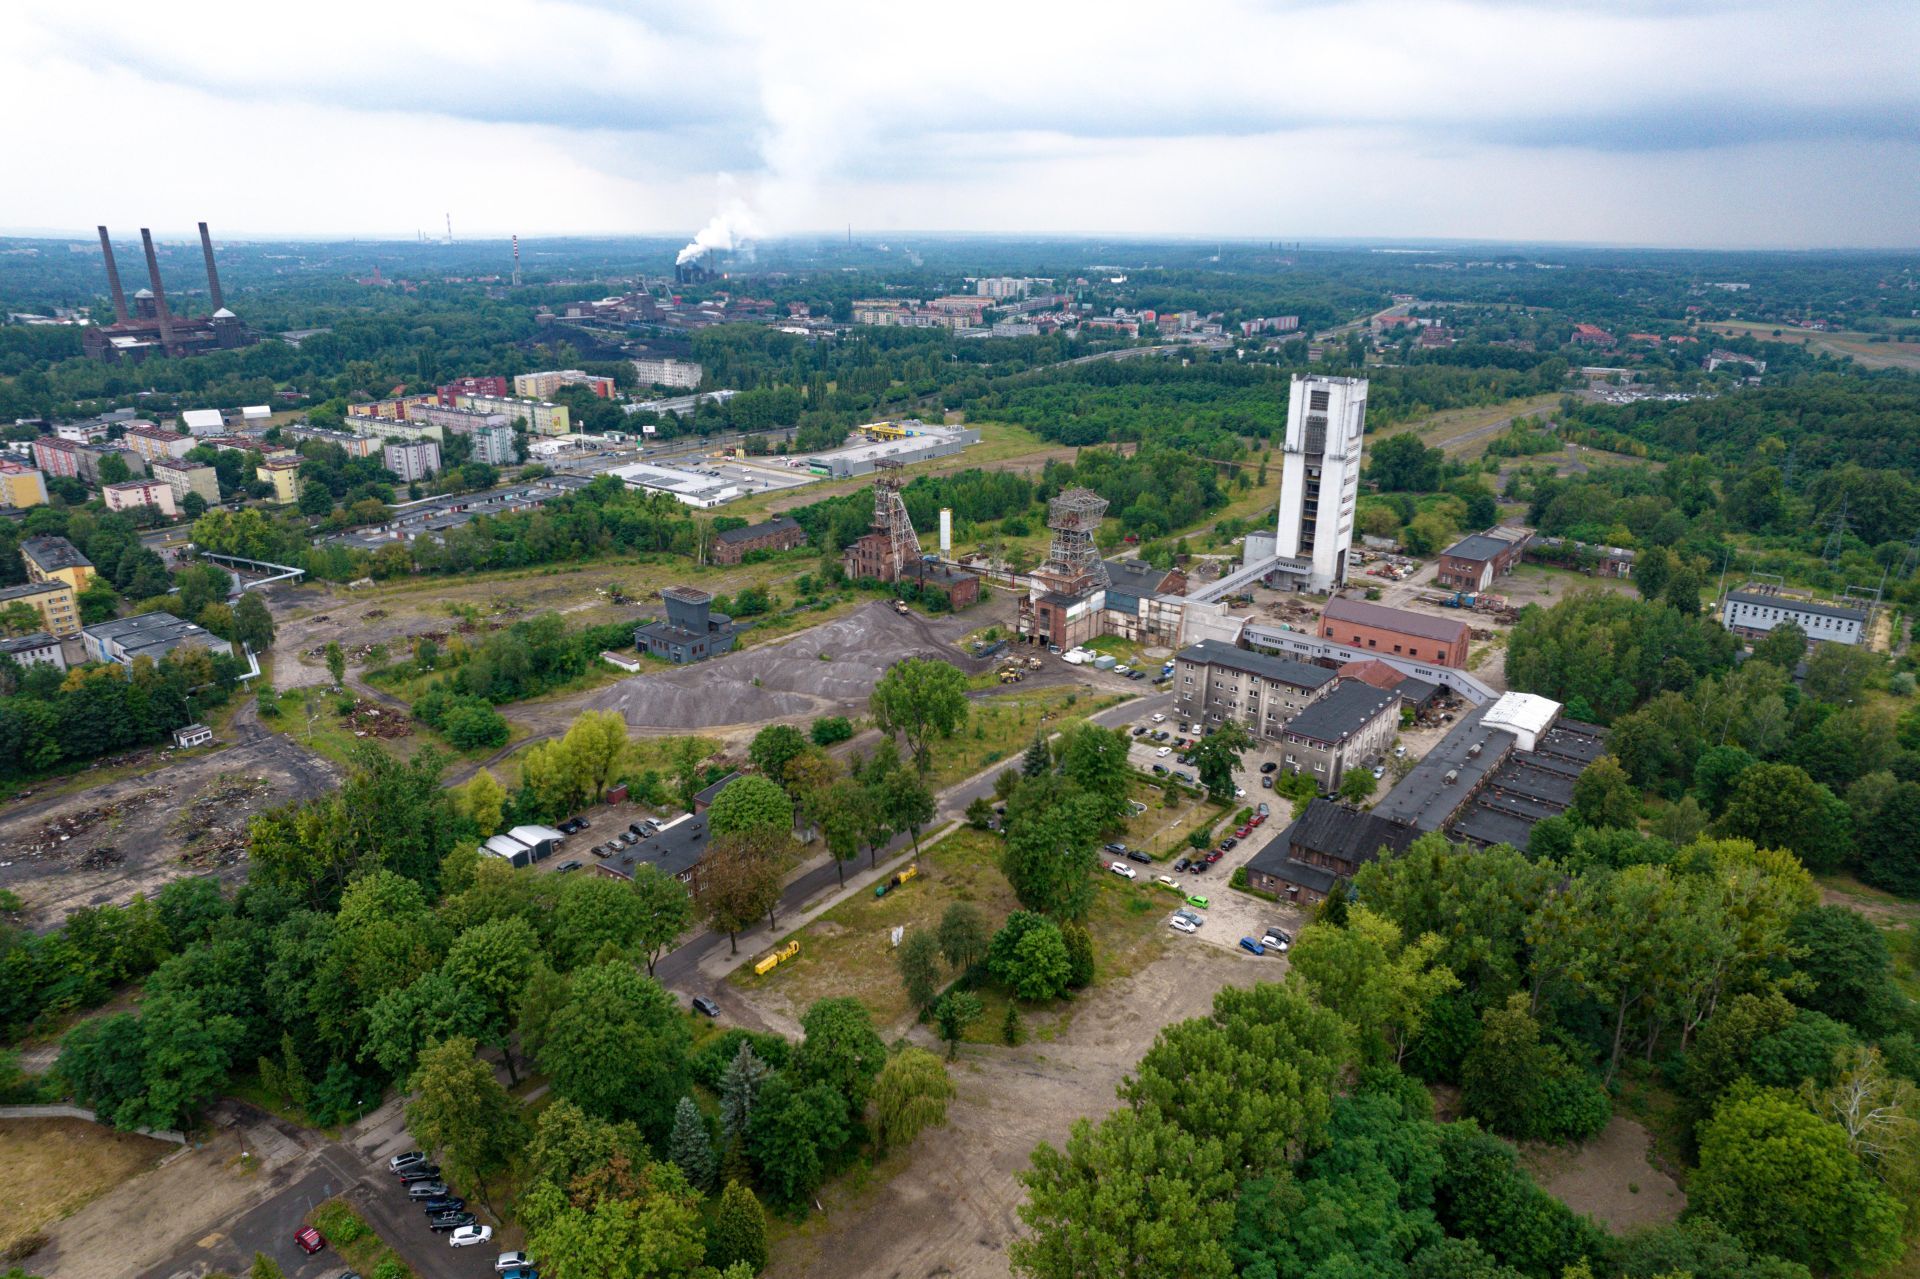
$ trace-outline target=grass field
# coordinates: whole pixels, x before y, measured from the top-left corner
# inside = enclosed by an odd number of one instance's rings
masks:
[[[1796,343],[1835,355],[1851,357],[1866,368],[1896,368],[1920,371],[1920,341],[1872,341],[1874,335],[1854,331],[1821,332],[1787,328],[1771,324],[1742,321],[1709,322],[1705,327],[1730,336],[1749,336],[1765,341]]]
[[[8,1169],[8,1184],[0,1196],[0,1256],[41,1232],[49,1224],[67,1216],[105,1192],[153,1166],[159,1158],[179,1148],[174,1145],[75,1119],[0,1120],[0,1165]]]
[[[1407,432],[1418,433],[1428,445],[1442,448],[1450,457],[1467,460],[1484,454],[1487,443],[1504,431],[1507,422],[1517,416],[1551,415],[1562,398],[1557,392],[1507,400],[1496,404],[1444,410],[1381,429],[1376,435],[1376,440]]]
[[[1055,686],[973,700],[967,720],[953,738],[936,741],[928,781],[937,790],[978,773],[986,767],[1024,751],[1037,733],[1057,731],[1066,723],[1123,701],[1122,694],[1097,695],[1073,686]]]

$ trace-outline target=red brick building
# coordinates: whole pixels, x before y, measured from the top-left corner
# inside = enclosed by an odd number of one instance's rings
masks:
[[[437,398],[443,406],[454,407],[457,395],[478,395],[505,398],[511,395],[510,384],[505,376],[462,377],[436,388]]]
[[[1318,633],[1321,638],[1377,652],[1463,668],[1467,660],[1470,628],[1464,621],[1435,617],[1358,600],[1339,598],[1328,601]]]
[[[1456,590],[1479,593],[1489,589],[1495,579],[1508,573],[1520,562],[1529,537],[1523,532],[1512,537],[1478,534],[1463,539],[1440,554],[1435,581],[1440,585]]]
[[[714,564],[732,565],[740,563],[746,554],[757,551],[782,551],[805,545],[807,538],[803,528],[791,517],[780,517],[773,520],[722,532],[716,535],[710,558]]]

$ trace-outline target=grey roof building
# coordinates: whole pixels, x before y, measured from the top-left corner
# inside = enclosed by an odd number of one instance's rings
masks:
[[[1360,866],[1377,858],[1382,850],[1403,851],[1420,832],[1323,798],[1312,800],[1297,819],[1268,842],[1246,864],[1250,884],[1258,890],[1273,893],[1291,901],[1316,901],[1324,898],[1338,880],[1350,878]]]
[[[92,563],[65,537],[53,535],[36,535],[20,540],[19,551],[30,566],[43,578],[64,570],[93,567]]]
[[[692,880],[707,847],[709,834],[707,817],[703,813],[684,815],[663,827],[654,835],[602,859],[590,868],[597,874],[631,881],[640,865],[651,865],[662,873],[686,882]]]
[[[164,612],[157,611],[97,624],[82,629],[82,636],[89,660],[127,665],[144,656],[157,662],[169,653],[182,648],[200,648],[214,655],[231,655],[231,644],[199,626]]]
[[[688,664],[731,651],[739,630],[728,615],[711,611],[711,593],[691,587],[673,586],[662,589],[667,615],[664,620],[652,620],[635,629],[635,645],[641,652],[663,657],[676,664]]]

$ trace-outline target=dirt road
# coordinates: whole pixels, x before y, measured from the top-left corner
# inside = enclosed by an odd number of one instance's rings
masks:
[[[1037,1142],[1063,1143],[1074,1119],[1102,1115],[1118,1106],[1115,1089],[1165,1025],[1207,1012],[1216,990],[1281,976],[1285,962],[1178,947],[1135,975],[1085,997],[1064,1030],[1049,1041],[1035,1038],[1018,1048],[967,1046],[952,1071],[958,1092],[945,1127],[928,1131],[903,1157],[907,1164],[877,1189],[837,1193],[826,1200],[827,1218],[784,1242],[767,1275],[776,1279],[857,1275],[904,1279],[1003,1279],[1010,1274],[1005,1247],[1021,1228],[1015,1212],[1024,1195],[1016,1180]]]

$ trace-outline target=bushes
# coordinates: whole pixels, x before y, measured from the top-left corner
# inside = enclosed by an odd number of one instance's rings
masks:
[[[436,683],[411,708],[414,718],[442,732],[454,746],[462,750],[505,745],[510,733],[506,720],[483,698],[455,693],[446,683]]]
[[[718,1091],[723,1074],[736,1056],[742,1044],[749,1045],[757,1058],[772,1070],[785,1069],[793,1050],[789,1041],[778,1035],[733,1028],[710,1040],[689,1057],[689,1069],[693,1078],[708,1089]]]
[[[813,721],[809,734],[811,740],[817,746],[826,747],[851,739],[854,734],[854,729],[850,720],[841,716],[824,716]]]

